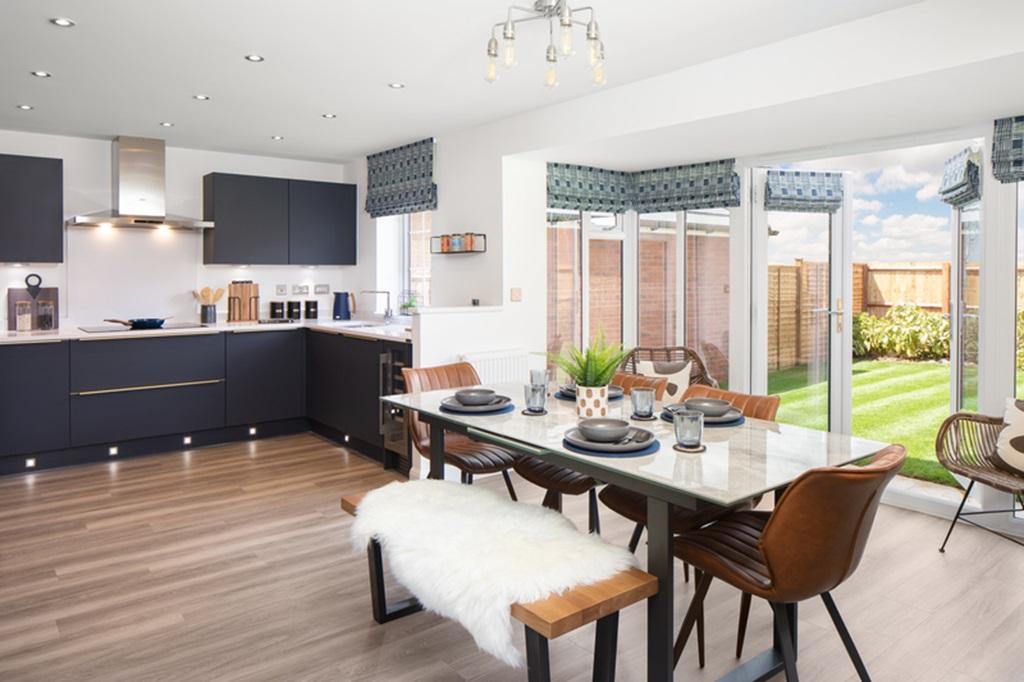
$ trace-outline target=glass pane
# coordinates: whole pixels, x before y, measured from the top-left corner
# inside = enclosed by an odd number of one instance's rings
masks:
[[[596,239],[592,237],[589,241],[589,333],[591,341],[596,336],[599,330],[603,330],[607,342],[611,344],[620,344],[622,340],[622,241],[617,239]]]
[[[685,288],[686,306],[685,345],[695,350],[703,359],[711,376],[717,380],[722,388],[727,388],[729,373],[729,211],[725,209],[686,211],[686,284]]]
[[[679,289],[677,261],[680,251],[677,239],[677,225],[678,213],[643,214],[639,216],[638,255],[638,342],[641,347],[661,347],[677,345],[677,293]]]
[[[547,349],[549,353],[559,353],[566,344],[581,345],[581,283],[582,279],[581,262],[581,216],[579,212],[549,211],[547,235]]]
[[[430,304],[430,271],[431,261],[430,246],[432,223],[432,212],[426,211],[409,215],[409,288],[416,298],[417,305],[426,306]]]
[[[830,215],[822,213],[796,213],[771,211],[767,213],[768,231],[768,394],[786,393],[777,417],[780,422],[825,430],[829,427],[829,394],[828,390],[830,318],[828,313],[830,298],[829,266],[830,250]]]
[[[959,283],[960,317],[960,409],[976,412],[978,395],[977,376],[979,349],[979,285],[981,241],[980,236],[980,206],[975,203],[964,207],[959,212],[959,227],[960,233],[961,263]]]
[[[1016,363],[1017,374],[1016,387],[1016,397],[1021,397],[1024,390],[1024,181],[1017,184],[1017,214],[1018,226],[1017,249],[1017,275],[1016,280],[1017,286]]]

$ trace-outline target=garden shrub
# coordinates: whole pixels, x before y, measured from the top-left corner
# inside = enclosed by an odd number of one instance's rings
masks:
[[[853,321],[853,352],[855,357],[891,357],[914,360],[945,359],[949,358],[950,340],[950,324],[947,315],[927,312],[912,304],[900,304],[890,308],[884,317],[879,318],[867,313],[855,314]],[[1021,353],[1019,349],[1017,361],[1021,361]]]

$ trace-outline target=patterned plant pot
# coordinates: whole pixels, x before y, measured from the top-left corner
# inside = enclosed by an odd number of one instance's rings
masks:
[[[597,387],[589,387],[577,386],[576,391],[576,397],[577,413],[579,418],[604,417],[608,415],[608,385]]]

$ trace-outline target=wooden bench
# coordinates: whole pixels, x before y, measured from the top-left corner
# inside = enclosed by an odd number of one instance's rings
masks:
[[[548,682],[550,678],[548,641],[596,621],[593,677],[594,681],[611,682],[615,675],[619,610],[653,596],[657,591],[657,578],[637,568],[631,568],[602,581],[577,587],[541,600],[527,603],[516,603],[511,606],[511,616],[525,625],[528,677],[531,682]],[[380,544],[372,539],[368,549],[373,617],[380,624],[423,610],[422,606],[413,598],[389,605],[386,600]],[[341,509],[353,517],[366,492],[341,497]]]

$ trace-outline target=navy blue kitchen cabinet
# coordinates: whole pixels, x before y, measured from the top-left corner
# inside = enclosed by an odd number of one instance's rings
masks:
[[[54,263],[63,262],[63,161],[58,159],[0,154],[0,262]]]
[[[204,264],[288,264],[289,181],[285,179],[218,173],[205,175],[203,188],[204,220],[214,221],[215,227],[204,231]]]
[[[28,344],[0,345],[0,418],[0,455],[29,454],[68,447],[69,441],[68,425],[69,399],[68,342],[42,342]]]
[[[226,334],[226,419],[229,426],[305,417],[306,386],[305,335],[301,329],[283,331],[235,332]]]
[[[383,348],[381,341],[342,336],[339,344],[346,378],[341,422],[343,426],[342,431],[370,445],[383,445],[381,404],[380,400],[382,379],[384,367],[382,358]]]
[[[309,418],[342,433],[346,424],[345,415],[345,394],[349,389],[348,363],[343,356],[343,338],[340,334],[309,330],[306,349],[307,395],[306,409]]]
[[[291,180],[289,184],[289,260],[291,264],[310,265],[356,265],[356,185],[323,182]]]
[[[79,340],[71,342],[71,392],[164,385],[225,378],[224,335],[217,333],[206,334],[161,336],[149,338],[133,338],[94,340]]]

